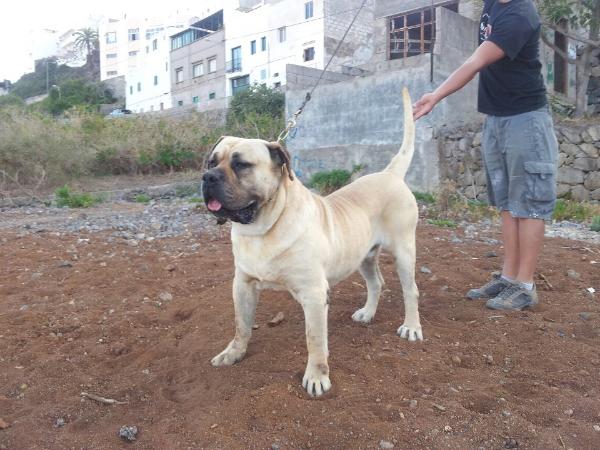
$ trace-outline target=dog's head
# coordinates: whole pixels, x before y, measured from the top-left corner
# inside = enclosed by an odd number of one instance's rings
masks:
[[[203,175],[202,191],[205,203],[210,212],[217,216],[220,220],[227,219],[243,224],[249,224],[255,221],[261,208],[267,204],[275,195],[283,180],[288,176],[293,181],[293,175],[291,171],[289,154],[280,144],[256,139],[245,139],[233,137],[221,137],[207,157],[207,170]]]

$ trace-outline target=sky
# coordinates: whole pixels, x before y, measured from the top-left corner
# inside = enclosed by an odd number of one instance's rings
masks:
[[[88,26],[96,20],[103,16],[118,17],[125,13],[153,17],[172,11],[188,9],[192,11],[203,5],[213,3],[214,0],[172,0],[164,2],[152,2],[145,0],[86,0],[82,1],[62,0],[13,0],[2,2],[2,12],[0,16],[0,80],[8,79],[14,82],[32,66],[29,57],[31,40],[26,36],[31,36],[32,30],[38,30],[48,29],[62,31],[66,31],[71,28],[78,29]]]

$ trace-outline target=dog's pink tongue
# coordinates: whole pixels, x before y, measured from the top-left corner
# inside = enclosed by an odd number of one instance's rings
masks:
[[[211,211],[218,211],[222,208],[222,204],[217,200],[215,199],[211,199],[208,203],[208,209]]]

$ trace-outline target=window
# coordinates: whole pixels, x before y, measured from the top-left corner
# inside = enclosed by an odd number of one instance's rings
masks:
[[[192,102],[195,104],[199,103],[199,97],[197,96],[195,96],[192,98]]]
[[[314,60],[314,47],[311,47],[304,49],[304,53],[303,58],[305,62],[311,61]]]
[[[252,55],[256,53],[256,40],[252,40],[250,44],[250,51]]]
[[[232,48],[231,51],[231,72],[235,72],[243,70],[242,69],[241,47],[239,45],[238,47]]]
[[[117,71],[108,71],[106,72],[107,76],[111,77],[109,76],[115,76],[117,75]]]
[[[281,87],[281,82],[275,82],[274,84],[274,88],[277,88]]]
[[[158,40],[156,39],[154,39],[152,43],[152,46],[153,50],[157,50],[158,46]]]
[[[154,77],[154,84],[155,86],[158,85],[158,77],[156,74]]]
[[[177,102],[178,106],[183,106],[183,100],[180,100]]]
[[[201,62],[197,62],[199,63],[194,63],[192,67],[193,77],[195,78],[203,75],[204,73],[203,67],[203,63]]]
[[[267,76],[267,72],[266,69],[262,69],[260,73],[261,79],[261,80],[265,80]]]
[[[286,27],[282,27],[278,29],[279,42],[283,42],[286,41]]]
[[[267,47],[267,41],[266,37],[262,37],[261,40],[261,51],[266,51]]]
[[[133,57],[137,56],[138,52],[139,51],[130,51],[129,54],[130,57]]]
[[[133,87],[131,84],[129,88],[130,95],[133,95]]]
[[[149,46],[146,46],[145,49],[147,54],[148,54],[150,49]]]
[[[169,69],[168,68],[168,62],[165,62],[165,70],[167,73]]]
[[[138,82],[137,85],[137,91],[140,92],[141,92],[141,82]]]
[[[212,100],[216,98],[216,94],[215,92],[211,92],[210,94],[209,92],[209,100]]]
[[[106,54],[106,58],[109,59],[113,59],[117,58],[117,54],[115,53],[109,53],[111,54]]]
[[[164,108],[164,104],[162,101],[160,104],[160,110],[163,110]]]
[[[313,1],[310,1],[305,3],[305,19],[308,19],[313,17]]]
[[[128,31],[129,41],[135,41],[139,39],[139,28],[134,28],[136,29],[129,29]]]
[[[431,52],[433,42],[435,38],[435,32],[436,22],[435,9],[427,8],[414,12],[390,17],[388,22],[389,30],[389,58],[391,60],[410,57]],[[458,2],[453,2],[443,7],[457,12]]]
[[[234,95],[248,88],[249,84],[249,75],[245,76],[232,79],[231,78],[232,95]]]
[[[213,73],[216,72],[217,68],[216,57],[215,57],[208,59],[208,71],[209,73]]]
[[[108,44],[112,44],[117,42],[117,39],[116,32],[107,32],[106,35],[106,43]]]
[[[152,105],[151,104],[150,109],[151,112],[154,111],[154,105]]]
[[[183,82],[183,67],[180,67],[175,70],[175,75],[176,83],[180,83]]]

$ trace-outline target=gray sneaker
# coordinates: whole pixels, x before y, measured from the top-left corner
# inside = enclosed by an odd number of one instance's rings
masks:
[[[515,284],[504,279],[499,275],[494,275],[494,278],[482,287],[475,289],[471,289],[466,295],[466,297],[472,300],[489,299],[496,297],[499,294],[506,289],[514,285]]]
[[[518,284],[514,284],[514,285],[502,291],[499,295],[487,301],[486,306],[488,308],[496,310],[514,310],[519,311],[523,309],[535,306],[538,302],[537,292],[535,286],[531,291]]]

